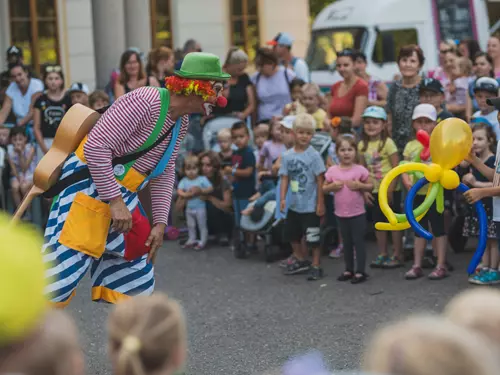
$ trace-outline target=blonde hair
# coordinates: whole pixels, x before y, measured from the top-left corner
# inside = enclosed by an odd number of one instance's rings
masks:
[[[115,368],[113,372],[116,375],[143,375],[153,372],[157,372],[169,365],[174,365],[176,360],[175,356],[180,354],[179,350],[184,350],[186,338],[186,330],[183,312],[179,304],[160,292],[150,296],[138,296],[119,303],[114,308],[109,317],[108,324],[108,335],[110,352]]]
[[[493,289],[476,289],[472,290],[467,290],[454,297],[446,306],[444,310],[444,316],[453,322],[459,325],[473,330],[500,344],[500,291]]]
[[[217,138],[218,140],[223,139],[230,139],[232,138],[231,131],[229,128],[222,128],[224,129],[220,129],[217,134]]]
[[[469,58],[463,57],[459,57],[457,61],[457,67],[461,76],[469,77],[471,75],[473,66],[472,62]]]
[[[23,340],[10,345],[0,347],[0,373],[16,373],[28,375],[54,375],[83,374],[84,370],[84,364],[83,353],[78,342],[78,331],[73,321],[68,314],[60,310],[52,310],[47,313],[35,331]]]
[[[320,88],[317,84],[313,83],[307,83],[303,86],[302,87],[302,91],[303,93],[308,92],[314,92],[314,94],[318,96],[319,99],[321,96],[321,92]]]
[[[426,316],[411,317],[403,321],[392,324],[378,331],[368,347],[364,360],[364,371],[381,374],[394,375],[493,375],[498,373],[498,363],[496,350],[490,347],[480,336],[441,317]]]
[[[310,130],[314,131],[316,128],[316,122],[313,116],[307,113],[302,113],[297,115],[293,123],[293,130],[301,129],[306,130]]]

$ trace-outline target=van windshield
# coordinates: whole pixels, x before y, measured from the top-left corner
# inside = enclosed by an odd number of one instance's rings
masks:
[[[308,51],[307,60],[310,70],[313,71],[329,70],[331,68],[337,57],[336,51],[341,51],[348,48],[361,50],[364,46],[367,35],[366,29],[362,28],[348,28],[344,29],[330,29],[313,31]]]

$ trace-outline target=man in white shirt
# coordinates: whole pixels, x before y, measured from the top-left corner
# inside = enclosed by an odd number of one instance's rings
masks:
[[[33,114],[31,104],[35,102],[39,95],[41,95],[44,90],[44,85],[41,80],[34,78],[30,78],[27,67],[19,63],[16,63],[9,66],[9,71],[13,82],[11,82],[6,91],[6,96],[1,110],[0,111],[0,125],[4,123],[10,113],[11,109],[16,117],[16,125],[21,126],[28,125],[32,120]]]
[[[286,33],[282,32],[282,33],[277,34],[275,38],[267,43],[267,44],[272,46],[278,57],[285,67],[292,69],[296,74],[296,78],[300,79],[307,83],[310,82],[310,75],[309,68],[307,64],[303,59],[293,56],[291,52],[292,47],[294,40],[290,34]]]

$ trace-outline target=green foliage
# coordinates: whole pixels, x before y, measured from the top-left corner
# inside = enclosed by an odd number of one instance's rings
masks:
[[[319,13],[322,9],[336,1],[337,0],[309,0],[310,10],[310,15],[313,20]]]

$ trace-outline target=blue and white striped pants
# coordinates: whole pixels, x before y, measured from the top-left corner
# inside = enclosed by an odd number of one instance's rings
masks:
[[[105,251],[101,258],[97,259],[63,245],[59,241],[62,229],[76,193],[81,192],[95,199],[99,199],[98,193],[92,179],[86,179],[67,188],[56,197],[52,206],[45,232],[45,243],[42,250],[47,267],[46,276],[49,280],[46,289],[46,293],[50,298],[51,302],[60,307],[66,306],[74,295],[78,285],[89,269],[92,282],[92,300],[102,302],[114,303],[129,296],[140,295],[150,295],[154,289],[154,267],[146,262],[147,255],[132,261],[126,261],[123,257],[125,247],[123,235],[110,229],[107,238]],[[87,166],[73,154],[67,158],[62,170],[61,179]],[[136,193],[131,192],[121,186],[121,191],[124,201],[131,212],[140,204]]]

